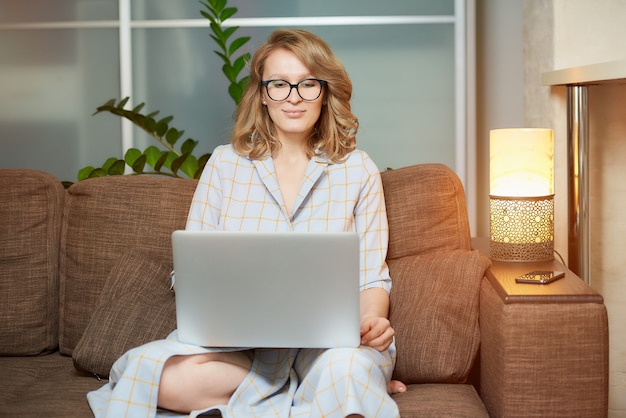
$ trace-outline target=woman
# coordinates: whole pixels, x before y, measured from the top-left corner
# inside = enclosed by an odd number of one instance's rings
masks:
[[[154,416],[158,404],[160,414],[178,413],[196,415],[198,411],[219,410],[223,416],[338,416],[398,417],[397,406],[387,393],[407,390],[401,382],[390,382],[395,359],[394,332],[387,318],[391,283],[385,261],[387,245],[387,223],[380,174],[371,159],[354,146],[358,123],[350,108],[352,86],[347,74],[326,43],[314,34],[301,30],[277,30],[258,50],[251,61],[250,80],[239,107],[230,145],[218,147],[207,164],[194,194],[186,229],[205,230],[301,231],[357,231],[360,238],[361,266],[361,347],[355,348],[321,349],[262,349],[228,352],[178,343],[175,332],[167,338],[129,351],[112,367],[110,384],[88,396],[96,416],[117,416],[138,411]]]

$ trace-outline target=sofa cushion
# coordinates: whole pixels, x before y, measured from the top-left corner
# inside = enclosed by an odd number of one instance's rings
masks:
[[[388,216],[390,237],[387,260],[436,251],[462,249],[471,250],[471,238],[464,191],[458,176],[447,166],[440,164],[422,164],[382,172],[382,179]]]
[[[454,250],[406,257],[389,261],[390,274],[394,281],[390,304],[390,320],[396,332],[397,361],[393,377],[407,383],[462,383],[466,382],[479,347],[480,338],[479,327],[479,292],[481,280],[490,261],[478,251]]]
[[[162,260],[171,260],[171,233],[177,229],[184,229],[191,200],[197,182],[193,180],[145,176],[111,176],[81,181],[70,187],[67,192],[61,240],[60,289],[60,326],[59,345],[62,353],[70,355],[81,337],[97,304],[99,295],[109,274],[120,258],[130,249],[144,250],[159,255]]]
[[[0,417],[5,418],[28,417],[62,418],[73,417],[94,417],[87,401],[86,394],[104,385],[105,381],[99,381],[91,376],[81,374],[72,367],[72,359],[56,352],[48,355],[23,357],[0,357],[0,371],[2,372],[0,380]]]
[[[402,418],[431,418],[454,417],[488,418],[489,414],[473,386],[469,384],[417,384],[408,386],[407,392],[393,394],[393,398],[399,406]]]
[[[165,338],[176,326],[174,295],[170,290],[170,273],[172,269],[171,259],[165,262],[158,256],[141,251],[131,251],[120,258],[119,262],[112,270],[100,295],[98,303],[88,325],[73,352],[75,368],[100,376],[107,377],[113,363],[129,349],[154,340]]]
[[[50,174],[34,170],[0,169],[0,336],[0,355],[34,355],[54,350],[58,343],[58,276],[59,242],[64,194],[63,188],[59,180]]]

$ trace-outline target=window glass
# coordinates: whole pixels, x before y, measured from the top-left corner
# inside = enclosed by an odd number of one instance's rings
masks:
[[[0,127],[0,167],[21,167],[38,168],[55,174],[62,180],[75,180],[78,169],[87,165],[100,166],[108,156],[121,156],[120,118],[109,114],[92,115],[96,108],[111,98],[120,99],[119,35],[117,28],[61,29],[15,29],[12,24],[44,22],[118,20],[118,2],[113,0],[0,0]],[[353,110],[360,121],[358,146],[369,153],[381,169],[435,161],[455,167],[454,24],[408,24],[401,25],[312,26],[307,28],[326,39],[347,68],[354,85]],[[222,61],[212,52],[216,49],[208,27],[136,28],[132,30],[133,103],[146,102],[145,111],[161,110],[160,116],[175,116],[171,124],[200,142],[197,152],[208,152],[229,140],[235,106],[227,91],[227,82],[221,71]],[[239,8],[236,18],[253,17],[408,15],[453,15],[455,0],[361,0],[355,3],[332,0],[267,0],[263,1],[229,0],[230,4]],[[199,12],[202,7],[197,0],[131,0],[132,19],[202,19]],[[242,49],[253,53],[275,27],[241,27],[236,36],[251,36],[251,41]],[[143,148],[156,142],[135,128],[135,146]]]
[[[381,169],[389,167],[395,168],[421,162],[438,161],[454,167],[455,118],[454,77],[454,30],[451,24],[437,25],[388,25],[308,28],[327,40],[344,64],[352,79],[354,88],[352,104],[353,111],[360,120],[359,147],[370,153]],[[148,110],[161,109],[163,116],[171,115],[175,117],[173,125],[201,143],[202,150],[210,151],[217,145],[228,142],[235,106],[227,91],[227,81],[221,71],[222,62],[213,52],[215,47],[206,28],[181,29],[147,29],[135,30],[134,49],[143,53],[135,55],[135,102],[146,101]],[[248,35],[253,39],[244,47],[253,52],[274,28],[241,28],[236,36]],[[136,140],[143,141],[142,146],[151,141],[147,136],[139,132]]]
[[[228,83],[221,71],[222,61],[212,52],[216,48],[209,36],[209,28],[167,28],[165,29],[137,29],[133,31],[133,50],[138,52],[133,54],[134,104],[145,102],[145,112],[160,111],[158,117],[175,116],[170,125],[186,132],[180,142],[189,137],[199,141],[200,145],[196,149],[196,155],[212,151],[215,146],[229,142],[235,108],[235,103],[227,93]],[[135,130],[134,140],[138,146],[143,147],[157,144],[143,131]]]
[[[358,2],[329,0],[267,0],[261,1],[239,0],[230,0],[228,5],[239,8],[236,18],[265,17],[324,16],[363,16],[418,15],[454,15],[454,0],[359,0]],[[205,8],[197,0],[134,0],[132,13],[133,19],[194,19],[201,18],[199,10]]]
[[[118,32],[112,29],[92,29],[70,30],[3,30],[0,45],[0,110],[0,150],[0,168],[34,168],[50,172],[63,180],[75,181],[78,170],[86,165],[101,165],[107,157],[121,154],[119,118],[105,115],[92,116],[97,106],[118,95],[119,87]]]
[[[110,0],[0,0],[0,23],[46,22],[65,21],[96,20],[118,20],[118,2]]]

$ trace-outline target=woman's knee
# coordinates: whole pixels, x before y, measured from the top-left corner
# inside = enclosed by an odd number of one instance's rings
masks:
[[[227,403],[229,399],[244,379],[249,371],[251,364],[247,355],[240,353],[207,353],[198,355],[174,356],[167,360],[163,368],[158,395],[158,405],[163,408],[186,413],[192,410],[208,408],[214,405]]]

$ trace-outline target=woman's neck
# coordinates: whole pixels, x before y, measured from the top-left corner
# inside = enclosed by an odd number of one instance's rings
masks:
[[[308,161],[307,142],[307,137],[303,135],[298,135],[285,138],[280,138],[279,141],[281,145],[277,150],[272,153],[272,158],[275,159],[289,161],[293,162],[304,159]]]

